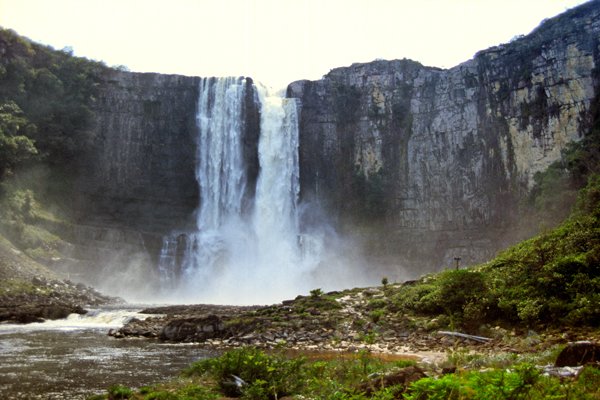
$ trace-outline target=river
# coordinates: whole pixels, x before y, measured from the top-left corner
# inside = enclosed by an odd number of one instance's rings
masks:
[[[96,393],[101,393],[113,384],[122,384],[132,387],[139,387],[175,377],[193,361],[215,355],[195,344],[166,344],[155,340],[135,339],[115,339],[106,335],[109,329],[120,326],[133,316],[140,317],[134,309],[120,310],[93,310],[86,316],[71,315],[68,319],[25,325],[0,324],[0,399],[84,399]]]

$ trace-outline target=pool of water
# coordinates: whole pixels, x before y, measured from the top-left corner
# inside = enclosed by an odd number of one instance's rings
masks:
[[[139,387],[176,377],[180,371],[194,361],[216,355],[194,344],[166,344],[155,340],[135,339],[115,339],[106,335],[110,328],[121,326],[127,319],[137,315],[134,310],[97,310],[84,317],[74,315],[64,320],[28,325],[12,325],[0,324],[0,399],[84,399],[96,393],[101,393],[113,384],[122,384],[132,387]]]

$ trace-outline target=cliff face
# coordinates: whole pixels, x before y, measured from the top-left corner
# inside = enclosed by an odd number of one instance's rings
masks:
[[[107,71],[97,99],[94,105],[96,118],[93,133],[94,141],[88,156],[83,162],[77,189],[82,193],[80,217],[85,220],[119,222],[127,226],[149,231],[164,232],[186,222],[184,218],[192,213],[198,202],[198,194],[194,171],[195,159],[195,145],[197,133],[195,113],[198,90],[198,78],[153,74],[140,74],[116,71]]]
[[[380,61],[335,69],[321,80],[293,82],[288,88],[288,96],[301,99],[300,134],[301,200],[331,215],[335,227],[361,240],[373,258],[396,269],[399,263],[418,274],[452,264],[455,257],[460,257],[464,265],[484,260],[516,238],[512,232],[520,204],[533,185],[533,176],[558,159],[566,144],[580,139],[591,123],[591,107],[597,95],[597,66],[600,61],[600,1],[593,1],[543,24],[531,34],[501,46],[482,51],[471,60],[449,70],[427,67],[410,60]],[[75,190],[80,196],[76,211],[87,235],[72,253],[75,260],[96,260],[94,249],[111,248],[124,257],[120,264],[127,264],[128,255],[136,251],[119,247],[120,237],[135,237],[135,246],[151,268],[155,266],[163,235],[191,227],[199,199],[195,174],[197,125],[196,116],[199,78],[123,72],[109,70],[104,73],[94,105],[95,120],[92,149],[81,157],[78,183]],[[244,144],[249,180],[247,197],[252,199],[259,168],[257,152],[260,119],[254,91],[249,89],[244,112],[245,127]]]
[[[196,119],[200,78],[170,75],[132,73],[123,71],[105,70],[93,106],[95,121],[92,131],[92,144],[87,152],[80,154],[74,192],[76,196],[75,211],[77,224],[66,230],[60,226],[54,232],[68,241],[62,250],[62,259],[52,266],[73,276],[83,275],[88,283],[115,294],[115,288],[126,291],[132,281],[158,282],[156,270],[164,236],[176,231],[194,230],[195,224],[194,214],[200,201],[196,173],[198,126]],[[259,167],[258,163],[259,109],[251,79],[246,79],[246,94],[243,110],[243,149],[248,179],[246,198],[253,198]]]
[[[377,61],[333,70],[321,80],[293,82],[288,88],[288,96],[300,98],[302,104],[300,157],[302,197],[334,213],[339,224],[367,241],[371,255],[392,255],[406,265],[419,265],[420,272],[450,265],[454,257],[461,257],[463,264],[484,260],[504,245],[518,206],[532,186],[534,174],[560,158],[561,151],[569,141],[578,140],[590,125],[590,105],[596,95],[596,67],[600,61],[600,2],[595,1],[573,10],[542,25],[531,34],[505,45],[480,52],[471,60],[449,70],[430,68],[409,60]]]
[[[193,222],[192,216],[199,203],[198,185],[195,173],[198,129],[196,115],[200,78],[173,75],[145,74],[109,70],[105,73],[98,97],[94,103],[95,125],[93,132],[93,144],[83,163],[77,189],[82,195],[78,211],[83,220],[122,224],[130,228],[161,234],[183,229]],[[257,150],[260,118],[251,79],[247,79],[246,84],[248,88],[243,111],[244,127],[244,156],[247,164],[250,193],[246,195],[252,198],[259,167]]]

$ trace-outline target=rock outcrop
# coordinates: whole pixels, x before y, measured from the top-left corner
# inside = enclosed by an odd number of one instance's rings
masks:
[[[302,198],[333,214],[337,224],[365,240],[372,256],[378,256],[384,264],[386,256],[392,256],[408,267],[430,270],[452,265],[459,256],[466,265],[484,260],[511,241],[508,234],[518,215],[518,206],[532,186],[534,175],[558,159],[567,143],[579,140],[591,125],[591,106],[597,94],[597,66],[600,61],[600,2],[592,1],[544,23],[529,35],[479,53],[471,60],[448,70],[426,67],[411,60],[377,61],[333,70],[319,81],[297,81],[288,86],[288,96],[301,99],[300,154]]]
[[[600,344],[589,341],[570,342],[559,354],[555,362],[555,367],[571,367],[580,366],[588,364],[600,362]]]
[[[106,297],[89,287],[69,281],[60,280],[60,276],[28,257],[16,248],[0,234],[0,322],[21,323],[40,322],[47,319],[55,319],[64,318],[73,313],[85,314],[84,307],[116,303],[118,299]]]
[[[94,105],[95,123],[92,148],[83,164],[77,189],[82,194],[78,211],[82,220],[113,224],[117,222],[124,226],[154,232],[166,232],[185,223],[198,204],[198,191],[195,176],[196,141],[197,131],[195,116],[199,78],[172,75],[144,74],[110,70],[105,73],[97,99]]]

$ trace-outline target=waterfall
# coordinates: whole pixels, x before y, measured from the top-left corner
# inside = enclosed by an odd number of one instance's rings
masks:
[[[303,278],[310,270],[311,266],[302,262],[298,217],[299,176],[298,153],[298,114],[296,100],[270,94],[266,88],[254,86],[260,105],[260,133],[258,152],[260,169],[251,211],[244,216],[242,204],[248,182],[242,148],[244,124],[243,115],[246,81],[239,78],[213,78],[201,80],[197,118],[199,133],[196,175],[200,191],[200,204],[197,213],[196,231],[185,233],[183,241],[181,231],[165,238],[159,267],[164,287],[171,292],[174,301],[203,301],[217,303],[243,304],[274,302],[310,289]]]
[[[242,111],[245,89],[245,80],[240,78],[210,78],[201,80],[197,120],[199,131],[196,176],[200,189],[201,205],[197,220],[197,230],[211,230],[218,229],[230,216],[239,216],[241,209],[242,198],[246,184],[246,176],[242,154],[242,132],[243,126]]]
[[[261,134],[259,144],[259,160],[261,168],[256,191],[254,219],[254,226],[260,245],[264,246],[260,254],[269,254],[266,248],[276,241],[286,247],[288,255],[296,251],[296,244],[298,232],[297,204],[299,193],[298,126],[296,99],[285,99],[279,96],[271,96],[265,88],[259,88],[259,96],[261,103]],[[294,243],[284,243],[290,240]]]

